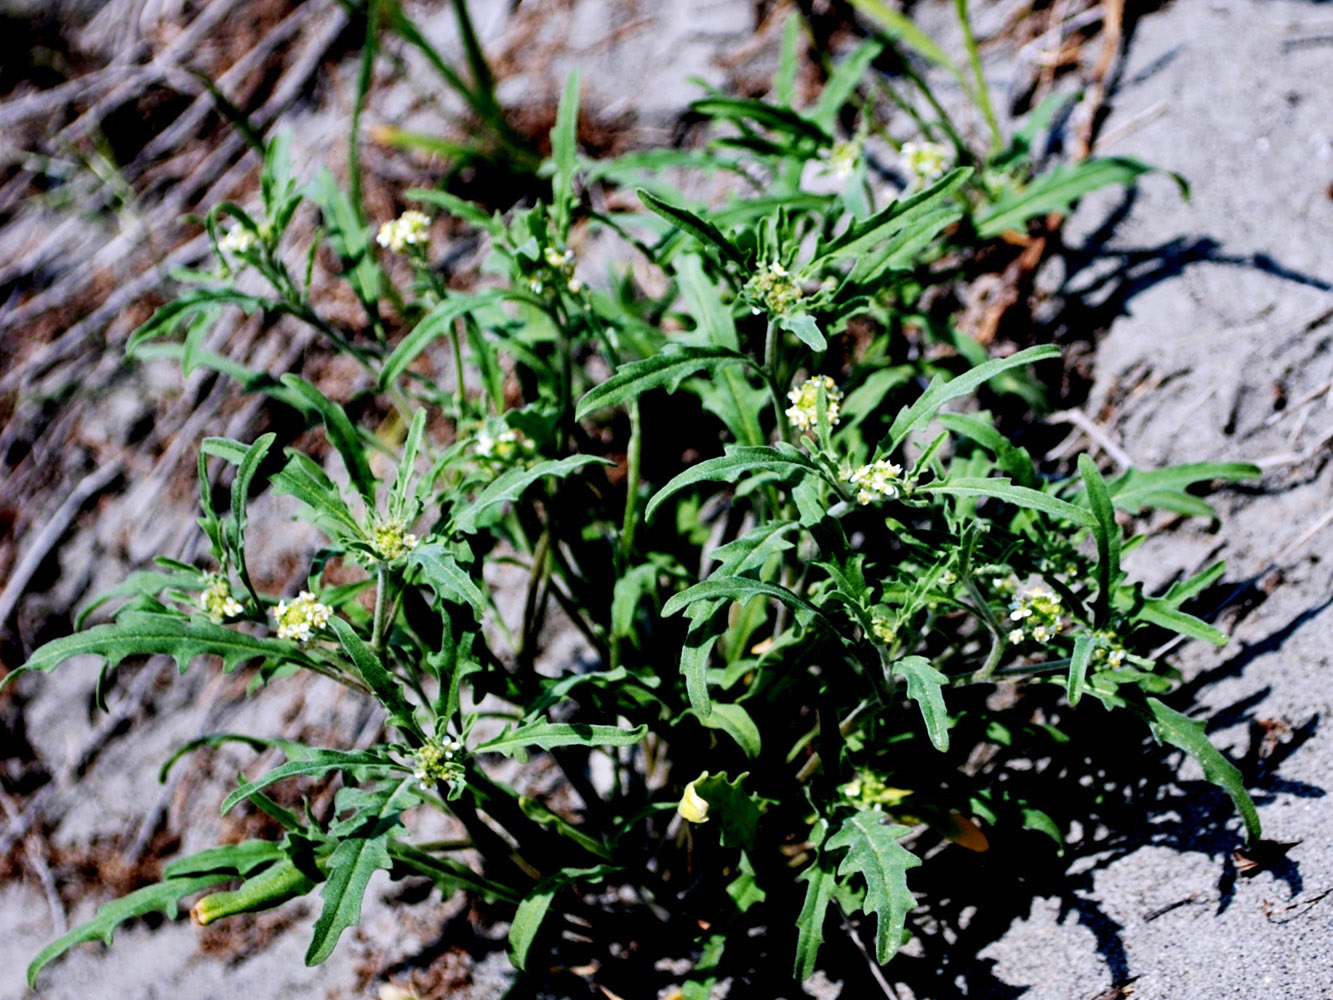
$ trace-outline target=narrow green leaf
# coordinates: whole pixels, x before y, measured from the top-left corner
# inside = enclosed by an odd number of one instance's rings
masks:
[[[721,599],[734,600],[745,600],[756,595],[763,595],[777,599],[792,609],[801,623],[807,625],[814,620],[824,621],[824,617],[816,607],[791,591],[772,583],[741,577],[710,578],[674,595],[665,605],[662,612],[664,616],[673,615],[697,601]]]
[[[494,505],[517,501],[525,490],[538,480],[548,477],[563,477],[578,469],[590,464],[614,464],[607,460],[587,455],[573,455],[562,459],[542,461],[530,468],[513,468],[502,474],[482,491],[474,500],[452,514],[452,525],[454,530],[463,534],[475,533],[480,515]]]
[[[759,729],[751,716],[740,704],[728,703],[712,703],[710,712],[706,714],[694,713],[705,727],[726,732],[749,758],[758,758],[762,749],[762,741]]]
[[[1137,178],[1156,169],[1140,161],[1124,157],[1089,158],[1077,163],[1060,163],[1019,190],[1008,192],[994,202],[976,221],[977,232],[982,238],[989,239],[1009,230],[1022,228],[1028,220],[1054,212],[1064,212],[1076,201],[1087,193],[1112,184],[1129,185]],[[1184,192],[1183,180],[1176,177]]]
[[[556,747],[573,745],[592,747],[623,746],[632,745],[642,740],[648,730],[644,724],[629,730],[615,726],[580,723],[554,723],[535,719],[517,726],[476,747],[475,753],[487,752],[518,757],[521,761],[526,759],[526,752],[533,749],[548,750]]]
[[[651,520],[657,510],[667,499],[685,489],[701,482],[721,481],[734,483],[743,476],[762,472],[775,474],[783,480],[800,475],[822,475],[819,467],[806,455],[789,446],[781,449],[765,446],[731,446],[723,456],[705,461],[692,466],[672,479],[650,499],[645,511],[645,520]]]
[[[385,669],[378,653],[362,640],[351,623],[335,615],[329,623],[359,674],[376,698],[389,714],[391,723],[421,738],[425,737],[414,720],[414,707],[406,697],[402,683]]]
[[[377,380],[378,388],[382,391],[397,381],[415,358],[437,339],[448,334],[453,323],[459,318],[480,309],[494,305],[506,298],[506,293],[489,291],[472,294],[451,294],[429,311],[395,347],[382,364]]]
[[[738,249],[727,240],[716,226],[687,209],[669,203],[640,187],[637,193],[643,203],[650,209],[693,237],[702,244],[717,251],[726,259],[740,266],[745,266],[745,258]]]
[[[1067,695],[1070,705],[1077,706],[1085,689],[1088,669],[1097,641],[1093,635],[1083,631],[1076,637],[1070,662],[1067,680]]]
[[[504,230],[502,225],[478,206],[446,191],[415,188],[408,190],[404,196],[408,199],[434,205],[495,236],[502,235]]]
[[[906,914],[916,903],[907,885],[906,872],[922,864],[920,860],[897,842],[911,831],[907,826],[885,824],[883,812],[863,808],[847,819],[826,844],[828,850],[849,849],[838,868],[838,875],[846,880],[857,874],[864,877],[866,888],[863,910],[877,917],[876,958],[881,965],[887,963],[899,949],[905,925]]]
[[[404,442],[403,452],[398,464],[390,496],[390,509],[394,516],[406,516],[412,512],[408,510],[412,483],[416,470],[416,463],[425,429],[427,414],[425,408],[416,410]]]
[[[836,124],[838,115],[864,77],[870,66],[883,50],[884,46],[880,41],[870,40],[861,44],[851,55],[836,66],[816,103],[807,113],[807,117],[831,134]]]
[[[922,191],[892,203],[875,215],[861,222],[855,222],[841,235],[817,248],[811,261],[803,270],[808,273],[828,261],[857,256],[902,231],[912,228],[928,218],[968,180],[974,171],[969,167],[954,168]]]
[[[664,386],[673,392],[684,379],[701,371],[716,372],[722,365],[735,363],[752,364],[749,358],[728,348],[710,347],[679,347],[639,361],[621,365],[612,377],[583,396],[576,409],[576,419],[582,419],[601,408],[622,405],[652,389]]]
[[[329,399],[315,386],[297,375],[289,373],[282,376],[281,381],[286,386],[303,397],[321,416],[330,442],[342,457],[353,485],[372,507],[374,503],[376,480],[370,469],[362,439],[343,408]]]
[[[365,771],[369,773],[386,774],[393,768],[390,762],[381,754],[371,751],[342,751],[326,749],[312,749],[309,755],[300,760],[290,761],[271,770],[261,777],[245,784],[230,794],[222,803],[221,813],[225,815],[240,802],[276,782],[290,777],[322,775],[332,771]]]
[[[1177,608],[1184,602],[1197,596],[1215,583],[1224,575],[1226,566],[1224,561],[1218,561],[1189,579],[1172,584],[1168,591],[1161,599],[1164,603]]]
[[[1121,529],[1116,521],[1113,505],[1105,482],[1095,464],[1087,454],[1080,454],[1078,464],[1095,522],[1091,529],[1096,542],[1098,592],[1095,605],[1095,623],[1100,627],[1105,625],[1109,615],[1112,590],[1117,584],[1120,575]]]
[[[251,839],[237,844],[218,846],[168,863],[163,870],[164,878],[169,879],[218,872],[225,872],[243,876],[262,865],[275,861],[285,856],[282,846],[274,841]]]
[[[836,890],[836,876],[815,864],[809,867],[799,876],[799,880],[808,883],[805,899],[797,921],[797,941],[794,970],[795,977],[803,982],[814,974],[819,950],[823,942],[824,935],[823,930],[827,910]]]
[[[701,258],[696,254],[678,254],[673,262],[681,293],[686,305],[700,329],[706,333],[709,342],[714,346],[732,351],[738,351],[739,346],[734,317],[722,299],[720,290],[716,283],[705,274]]]
[[[1244,463],[1194,463],[1147,471],[1132,468],[1108,484],[1112,500],[1117,507],[1134,513],[1149,505],[1162,506],[1161,500],[1166,495],[1180,492],[1192,485],[1214,481],[1235,482],[1259,479],[1263,471],[1256,466]]]
[[[189,618],[153,612],[125,611],[115,621],[54,640],[38,648],[28,661],[0,680],[0,691],[22,673],[29,671],[48,672],[72,657],[86,655],[101,656],[112,669],[128,656],[154,653],[173,657],[182,671],[198,656],[216,655],[222,659],[224,671],[230,671],[241,663],[254,659],[300,660],[296,644],[283,640],[251,636],[197,616]]]
[[[558,106],[556,122],[550,136],[552,155],[555,171],[552,186],[552,220],[554,232],[562,239],[568,228],[572,204],[574,200],[573,179],[577,161],[577,129],[580,89],[580,71],[576,66],[568,78]]]
[[[200,899],[191,910],[192,919],[203,927],[218,920],[245,913],[250,913],[272,908],[310,892],[319,882],[289,857],[284,856],[247,879],[238,888],[210,894]]]
[[[920,487],[914,492],[924,494],[940,494],[962,496],[993,497],[1022,507],[1041,511],[1064,519],[1082,527],[1093,528],[1096,522],[1094,516],[1084,508],[1059,499],[1041,491],[1013,485],[1006,478],[965,478]]]
[[[909,16],[890,6],[883,0],[849,0],[851,6],[880,26],[889,37],[904,44],[931,62],[948,70],[961,80],[961,73],[938,44],[916,25]]]
[[[273,493],[293,496],[309,508],[310,516],[336,540],[355,539],[362,537],[361,527],[351,512],[338,489],[320,467],[302,453],[287,449],[288,464],[270,480]]]
[[[894,674],[906,679],[908,696],[917,702],[929,737],[935,748],[941,752],[947,752],[949,745],[949,720],[941,688],[948,683],[947,676],[933,667],[929,659],[921,656],[909,656],[893,662],[891,669]]]
[[[1180,611],[1161,599],[1145,599],[1141,606],[1133,609],[1132,616],[1135,620],[1157,625],[1188,637],[1201,640],[1217,646],[1224,646],[1228,640],[1225,634],[1193,615]],[[1127,601],[1118,602],[1118,606],[1127,605],[1132,608],[1132,603]]]
[[[913,430],[931,419],[945,403],[971,393],[987,381],[1004,371],[1060,356],[1059,348],[1054,345],[1043,345],[1026,349],[1008,357],[985,362],[948,381],[936,376],[922,395],[908,408],[899,413],[890,429],[888,451],[894,450]]]
[[[251,484],[256,473],[276,438],[275,434],[270,432],[260,437],[246,450],[232,484],[231,497],[232,522],[231,527],[231,541],[233,550],[243,559],[244,555],[244,533],[247,520],[247,505]]]
[[[180,898],[230,879],[233,875],[226,873],[215,873],[185,878],[171,878],[138,890],[102,906],[92,920],[79,926],[42,949],[27,968],[27,980],[29,987],[35,989],[38,976],[47,965],[77,945],[99,939],[108,945],[112,942],[115,929],[125,921],[157,911],[165,912],[169,919],[176,919]]]
[[[1232,800],[1244,823],[1247,841],[1252,844],[1261,840],[1262,832],[1259,816],[1251,798],[1245,787],[1240,771],[1216,748],[1206,736],[1204,723],[1190,718],[1166,705],[1158,699],[1149,697],[1147,701],[1154,733],[1162,740],[1184,751],[1196,759],[1202,768],[1206,779],[1226,792]]]

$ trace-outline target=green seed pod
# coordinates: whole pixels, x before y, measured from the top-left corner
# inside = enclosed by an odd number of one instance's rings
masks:
[[[190,910],[191,919],[197,924],[204,926],[224,917],[271,908],[310,891],[317,883],[312,880],[288,858],[283,858],[247,880],[236,890],[213,893],[200,899]]]

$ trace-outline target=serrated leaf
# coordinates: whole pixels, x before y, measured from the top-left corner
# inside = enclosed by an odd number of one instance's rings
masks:
[[[639,187],[637,194],[645,206],[692,236],[702,244],[717,251],[726,259],[741,266],[745,265],[744,256],[721,232],[715,225],[685,208],[670,203]]]
[[[1145,506],[1165,506],[1169,510],[1173,498],[1182,497],[1192,502],[1192,509],[1185,513],[1195,513],[1201,505],[1206,512],[1205,516],[1213,516],[1211,509],[1201,499],[1182,492],[1189,486],[1210,481],[1236,482],[1261,478],[1262,471],[1259,467],[1244,463],[1194,463],[1147,471],[1132,468],[1109,483],[1108,488],[1115,506],[1135,514]]]
[[[791,608],[802,625],[807,626],[813,621],[825,622],[824,616],[814,605],[787,589],[772,583],[743,577],[713,577],[674,595],[663,608],[662,616],[670,616],[698,601],[723,599],[741,601],[759,595],[775,598]]]
[[[1063,212],[1086,193],[1114,184],[1129,185],[1140,176],[1158,169],[1134,159],[1123,157],[1094,158],[1075,163],[1060,163],[1019,190],[1008,192],[977,218],[976,225],[978,235],[985,239],[995,237],[1008,230],[1021,228],[1027,220],[1053,212]],[[1184,181],[1177,175],[1172,175],[1185,192]]]
[[[1118,594],[1117,608],[1130,611],[1132,619],[1160,626],[1180,634],[1218,646],[1226,645],[1228,640],[1225,634],[1197,617],[1181,611],[1161,599],[1145,599],[1135,608],[1135,602],[1121,598]]]
[[[1240,771],[1207,738],[1203,722],[1191,719],[1155,698],[1149,697],[1147,701],[1154,733],[1162,740],[1188,753],[1201,765],[1206,779],[1226,792],[1232,800],[1244,823],[1247,842],[1258,843],[1262,835],[1261,822],[1253,802],[1245,787]]]
[[[237,844],[217,846],[168,863],[163,870],[163,876],[167,879],[218,872],[226,872],[244,876],[256,868],[285,856],[282,846],[274,841],[251,839]]]
[[[233,878],[227,872],[183,878],[172,878],[140,889],[102,906],[93,919],[64,935],[39,952],[27,969],[28,987],[35,988],[37,978],[43,968],[72,948],[82,943],[99,940],[108,945],[112,942],[115,929],[125,921],[154,912],[164,911],[169,919],[176,919],[180,898]]]
[[[687,488],[701,482],[720,481],[734,483],[743,476],[762,472],[777,474],[781,479],[789,479],[797,475],[822,475],[821,470],[808,456],[789,446],[781,449],[765,446],[730,446],[724,455],[692,466],[672,479],[650,499],[645,511],[645,520],[651,520],[656,511],[666,499]]]
[[[79,611],[75,624],[80,629],[90,615],[108,602],[124,597],[154,597],[169,589],[178,589],[188,591],[202,590],[204,586],[204,573],[191,567],[178,569],[168,572],[146,570],[134,572],[121,583],[101,593],[92,601]]]
[[[950,413],[940,413],[936,418],[942,426],[954,433],[975,441],[994,455],[1000,470],[1006,473],[1021,486],[1034,487],[1038,481],[1031,457],[1026,450],[1015,446],[991,424],[973,415]]]
[[[487,607],[487,601],[468,573],[459,566],[453,553],[441,543],[428,543],[419,546],[410,553],[406,561],[408,566],[420,569],[422,581],[431,587],[440,599],[471,606],[479,618],[484,617]]]
[[[1056,516],[1082,527],[1092,528],[1096,522],[1094,517],[1087,509],[1060,499],[1041,491],[1013,485],[1005,478],[963,478],[920,487],[915,491],[920,494],[989,497]]]
[[[864,808],[845,820],[826,845],[826,850],[849,849],[838,868],[838,875],[846,880],[858,874],[864,877],[866,888],[863,910],[877,917],[876,956],[880,965],[887,963],[899,949],[903,934],[906,915],[916,902],[907,884],[906,871],[920,865],[922,861],[897,842],[911,830],[903,825],[885,825],[883,813]]]
[[[902,232],[916,227],[931,216],[966,182],[973,172],[969,166],[952,169],[930,186],[922,191],[894,202],[869,219],[853,223],[844,233],[816,249],[812,259],[803,270],[808,273],[827,262],[860,255],[877,245]]]
[[[79,655],[101,656],[112,669],[129,655],[158,654],[172,656],[182,672],[196,656],[216,655],[222,659],[225,672],[250,659],[299,660],[295,644],[283,640],[254,637],[200,617],[184,618],[176,615],[126,610],[116,621],[51,641],[35,651],[28,661],[0,680],[0,690],[26,671],[49,672],[66,660]]]
[[[472,501],[452,514],[452,528],[463,535],[475,533],[479,516],[492,506],[518,500],[526,489],[539,480],[548,477],[563,477],[584,466],[591,464],[612,465],[608,460],[588,455],[574,455],[562,459],[542,461],[530,468],[517,468],[508,470],[491,483]]]
[[[891,672],[906,679],[908,696],[918,704],[929,737],[935,748],[941,752],[947,752],[949,745],[949,720],[942,692],[942,687],[948,683],[948,678],[933,666],[927,658],[920,656],[909,656],[893,662]]]
[[[647,725],[641,725],[632,729],[624,729],[617,726],[580,723],[554,723],[541,720],[536,720],[521,724],[476,747],[475,753],[497,753],[524,761],[529,750],[535,749],[548,750],[556,747],[573,745],[592,747],[623,746],[636,744],[647,734]]]
[[[376,871],[389,869],[392,865],[388,844],[390,834],[402,828],[397,822],[402,794],[415,780],[409,778],[400,784],[393,794],[386,796],[377,811],[364,816],[365,822],[360,834],[344,838],[329,857],[326,865],[327,877],[321,892],[324,903],[315,925],[305,960],[307,966],[319,965],[331,954],[344,930],[359,923],[363,896],[370,880]]]
[[[245,784],[231,793],[223,802],[220,811],[225,815],[241,801],[277,782],[292,777],[321,775],[333,771],[365,772],[380,775],[389,773],[394,767],[382,754],[372,751],[345,751],[311,748],[307,756],[299,760],[287,762],[271,770],[261,777]]]
[[[274,493],[292,496],[306,505],[315,521],[335,539],[360,538],[361,527],[351,512],[338,489],[318,465],[302,453],[289,449],[286,453],[288,457],[287,465],[271,478],[271,487]]]
[[[583,396],[577,405],[576,418],[581,420],[598,409],[622,405],[652,389],[665,386],[670,391],[674,391],[684,379],[702,371],[716,372],[721,365],[738,363],[751,364],[750,359],[728,348],[718,347],[678,347],[642,360],[620,366],[612,377]]]
[[[945,403],[971,393],[988,380],[1009,369],[1061,356],[1059,348],[1054,345],[1042,345],[1026,349],[1008,357],[983,363],[948,381],[938,376],[932,379],[926,391],[908,408],[900,412],[890,428],[887,451],[893,451],[912,431],[932,418]]]
[[[823,942],[823,928],[827,910],[836,890],[836,876],[817,865],[812,865],[799,875],[799,880],[808,883],[805,899],[797,919],[797,941],[794,970],[795,977],[802,982],[814,974],[819,950]]]

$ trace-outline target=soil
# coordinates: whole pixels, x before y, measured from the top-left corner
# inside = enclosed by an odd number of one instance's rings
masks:
[[[1136,156],[1190,180],[1188,203],[1165,174],[1087,199],[1051,238],[1040,267],[996,285],[969,312],[973,331],[1005,338],[1020,321],[1065,345],[1069,371],[1049,433],[1052,459],[1088,448],[1114,466],[1249,459],[1265,471],[1259,484],[1213,492],[1217,524],[1160,518],[1130,567],[1158,586],[1224,557],[1229,573],[1198,608],[1233,637],[1224,650],[1184,646],[1176,653],[1197,713],[1246,774],[1274,849],[1244,857],[1228,802],[1190,766],[1163,752],[1167,785],[1117,785],[1142,808],[1138,825],[1085,832],[1045,874],[987,902],[985,914],[939,907],[937,929],[887,971],[897,997],[1160,998],[1333,997],[1333,821],[1324,786],[1333,758],[1321,725],[1333,709],[1333,468],[1333,239],[1333,18],[1318,0],[1182,0],[1166,3],[974,4],[988,76],[1006,108],[1026,106],[1034,90],[1087,88],[1065,131],[1068,156],[1088,137],[1096,154]],[[360,39],[354,22],[334,0],[213,0],[203,3],[65,0],[51,5],[10,3],[3,14],[33,41],[0,62],[0,281],[0,664],[13,669],[42,641],[71,630],[78,608],[155,555],[194,556],[194,444],[207,433],[248,439],[271,428],[293,441],[270,408],[202,372],[182,380],[174,360],[122,364],[124,338],[160,302],[167,269],[201,260],[199,232],[179,217],[227,198],[252,199],[257,165],[187,69],[209,74],[260,127],[289,129],[299,175],[341,159]],[[237,772],[258,773],[271,761],[232,747],[191,756],[158,781],[160,763],[190,738],[222,730],[354,744],[373,740],[380,719],[328,686],[287,679],[248,699],[245,678],[151,660],[118,671],[106,714],[94,710],[95,666],[70,664],[48,677],[26,677],[0,696],[0,996],[374,997],[386,982],[452,1000],[500,997],[510,981],[503,929],[460,900],[442,902],[416,885],[372,882],[362,928],[315,970],[301,962],[314,914],[300,904],[202,931],[185,922],[142,921],[122,928],[112,949],[85,945],[46,971],[37,994],[25,994],[22,971],[39,948],[111,897],[151,881],[170,857],[260,831],[261,816],[216,811]],[[585,149],[613,152],[682,135],[694,75],[730,92],[762,95],[776,63],[781,13],[747,0],[615,3],[599,0],[472,4],[512,119],[534,137],[549,129],[564,75],[583,64]],[[251,320],[218,327],[210,347],[269,371],[299,367],[335,397],[348,376],[292,329]],[[432,133],[457,127],[458,102],[410,84],[427,76],[413,52],[392,50],[406,72],[374,90],[366,121]],[[266,586],[292,585],[318,541],[292,529],[284,504],[270,497],[251,524],[274,526],[257,544]],[[366,196],[376,218],[398,211],[397,191],[429,174],[431,163],[366,142]],[[442,52],[459,52],[458,34],[446,9],[408,7]],[[954,52],[949,2],[922,0],[913,13]],[[817,27],[837,35],[837,5],[814,4]],[[806,991],[836,997],[838,974]]]

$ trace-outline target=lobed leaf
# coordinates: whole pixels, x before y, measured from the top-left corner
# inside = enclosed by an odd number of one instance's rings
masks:
[[[541,720],[533,720],[519,725],[476,747],[476,753],[491,752],[526,760],[527,751],[533,749],[548,750],[557,747],[574,745],[592,747],[623,746],[636,744],[647,734],[647,725],[641,725],[632,729],[623,729],[617,726],[576,723],[554,723]]]
[[[584,466],[591,464],[612,465],[610,461],[590,455],[573,455],[562,459],[543,461],[529,468],[514,468],[503,473],[490,484],[472,501],[452,514],[451,522],[454,530],[463,534],[476,533],[479,516],[492,506],[503,503],[517,501],[528,487],[539,480],[549,476],[563,477]]]
[[[789,446],[777,448],[766,446],[729,446],[725,455],[696,464],[672,479],[650,499],[645,511],[645,520],[651,520],[655,512],[668,498],[697,483],[713,481],[735,482],[743,476],[761,472],[775,473],[784,480],[799,475],[821,475],[820,469],[808,456]]]
[[[224,815],[242,801],[272,784],[290,777],[322,775],[332,771],[345,771],[387,774],[395,767],[382,753],[368,750],[344,751],[325,749],[312,749],[302,759],[288,762],[271,770],[258,779],[246,783],[234,791],[223,801],[220,812]]]
[[[906,914],[916,903],[907,883],[906,872],[922,863],[897,841],[911,831],[904,825],[885,825],[883,812],[863,808],[848,818],[827,842],[827,850],[849,849],[838,868],[839,876],[846,879],[858,874],[864,877],[866,888],[863,910],[877,917],[876,958],[881,965],[887,963],[899,949],[905,925]]]
[[[164,911],[169,919],[176,919],[180,898],[233,878],[231,874],[223,872],[189,877],[171,878],[135,891],[100,907],[93,919],[77,927],[42,949],[28,966],[27,979],[29,987],[35,989],[37,979],[41,971],[54,960],[79,944],[99,940],[108,945],[112,942],[116,928],[125,921],[154,912]]]
[[[891,672],[906,679],[908,696],[918,704],[929,738],[936,749],[941,752],[947,752],[949,745],[949,720],[942,692],[942,687],[948,683],[946,675],[934,668],[929,659],[921,656],[909,656],[893,662]]]
[[[1147,703],[1154,733],[1162,740],[1184,751],[1196,759],[1202,768],[1206,779],[1226,792],[1232,800],[1244,823],[1247,841],[1252,844],[1257,843],[1262,837],[1261,823],[1255,806],[1244,784],[1240,771],[1207,738],[1203,722],[1191,719],[1155,698],[1149,697]]]

